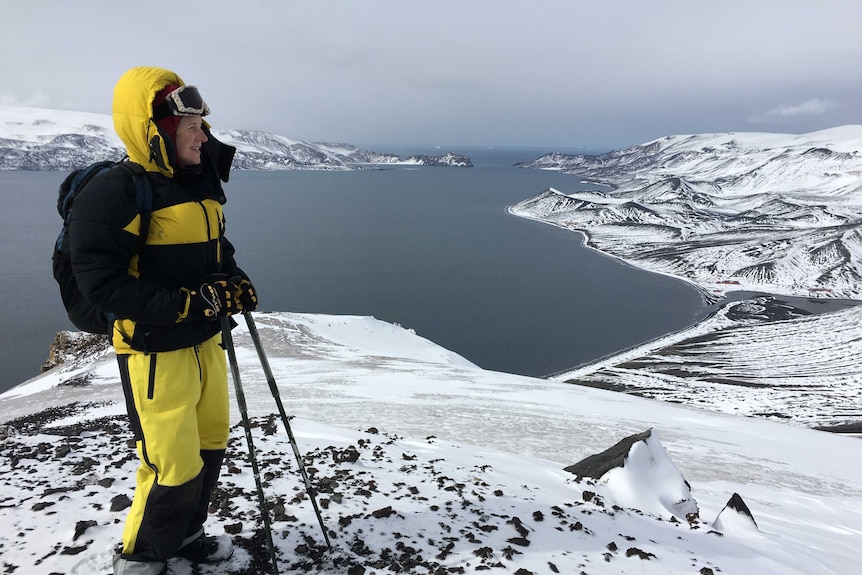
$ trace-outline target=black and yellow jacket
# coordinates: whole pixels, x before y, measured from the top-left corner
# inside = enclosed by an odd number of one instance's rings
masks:
[[[233,247],[224,236],[225,222],[221,206],[226,202],[220,181],[227,181],[235,149],[216,140],[209,132],[209,124],[203,125],[209,139],[203,146],[201,173],[189,173],[176,169],[173,145],[159,130],[152,116],[152,102],[158,91],[170,84],[185,85],[175,73],[157,68],[134,68],[120,79],[114,92],[113,117],[116,131],[126,146],[129,160],[145,168],[153,194],[153,205],[145,247],[140,250],[139,239],[141,220],[135,203],[135,187],[128,167],[117,167],[96,177],[76,198],[69,225],[72,266],[79,289],[92,306],[115,319],[112,340],[117,353],[162,352],[194,346],[215,335],[221,329],[218,321],[188,318],[188,291],[196,290],[214,274],[245,275],[236,266]]]

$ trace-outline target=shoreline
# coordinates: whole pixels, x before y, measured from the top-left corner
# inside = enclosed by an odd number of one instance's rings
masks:
[[[590,243],[591,237],[589,231],[581,228],[573,228],[564,226],[557,223],[516,211],[513,205],[507,207],[506,211],[512,216],[552,226],[562,230],[580,234],[583,238],[581,246],[606,257],[614,259],[623,264],[645,272],[652,273],[675,279],[688,284],[700,293],[707,305],[713,305],[728,297],[731,293],[755,293],[780,297],[829,302],[833,301],[862,303],[862,297],[858,298],[828,297],[829,291],[824,291],[825,288],[810,290],[808,294],[795,293],[791,290],[782,291],[778,290],[769,291],[767,287],[754,284],[728,283],[717,281],[712,285],[704,285],[687,277],[660,270],[651,269],[640,265],[636,260],[628,259],[624,256],[611,253],[603,250]]]
[[[781,421],[817,430],[856,436],[862,434],[862,386],[858,380],[854,358],[862,354],[862,340],[858,336],[858,326],[862,317],[862,303],[854,300],[837,302],[829,309],[818,309],[822,302],[764,294],[737,293],[735,300],[722,302],[705,320],[688,328],[559,373],[548,376],[547,380],[605,390],[724,413]]]
[[[862,340],[857,334],[859,311],[851,310],[862,305],[862,299],[829,297],[828,285],[824,290],[800,295],[792,289],[784,290],[735,285],[702,285],[688,278],[647,268],[622,256],[606,252],[590,244],[591,236],[586,229],[572,228],[520,212],[509,206],[506,211],[511,215],[582,234],[582,246],[635,268],[680,280],[695,288],[701,296],[708,313],[688,326],[661,336],[546,375],[543,379],[638,396],[658,401],[679,403],[702,409],[781,421],[823,431],[852,436],[862,435],[862,406],[854,399],[860,390],[855,380],[855,371],[848,358],[862,353]]]

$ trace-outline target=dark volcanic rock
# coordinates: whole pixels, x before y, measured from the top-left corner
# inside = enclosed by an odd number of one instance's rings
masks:
[[[729,517],[735,515],[743,520],[743,522],[750,522],[750,527],[755,530],[759,529],[750,510],[742,498],[738,493],[734,493],[731,497],[728,502],[713,522],[713,526],[717,529],[722,530],[725,526],[723,525]]]
[[[77,521],[75,528],[75,533],[73,537],[73,541],[77,540],[86,530],[97,525],[96,521],[89,520],[87,521]]]
[[[588,457],[563,469],[577,476],[598,479],[612,469],[623,466],[626,458],[633,445],[640,441],[644,441],[650,437],[651,429],[647,431],[627,437],[603,452]]]
[[[132,502],[130,498],[124,494],[121,494],[116,496],[111,499],[111,503],[110,510],[113,512],[117,512],[121,511],[130,507]]]

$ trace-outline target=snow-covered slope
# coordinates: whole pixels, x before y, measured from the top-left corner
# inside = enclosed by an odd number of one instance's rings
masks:
[[[234,164],[237,169],[271,170],[276,169],[353,169],[356,165],[367,164],[393,164],[399,161],[398,156],[367,151],[345,144],[318,144],[294,140],[267,132],[235,130],[214,130],[214,135],[222,141],[237,147],[237,153]]]
[[[550,189],[509,209],[514,214],[586,233],[588,245],[648,270],[683,277],[716,294],[739,289],[760,290],[778,294],[820,297],[859,298],[862,293],[862,232],[862,126],[846,126],[804,135],[742,133],[671,136],[634,147],[597,156],[550,154],[522,166],[563,171],[609,188],[566,194]]]
[[[111,117],[106,115],[0,105],[0,169],[49,170],[69,169],[82,166],[97,160],[123,158],[124,147],[114,131]]]
[[[288,413],[297,415],[291,424],[317,489],[324,522],[331,533],[334,553],[327,553],[286,438],[244,324],[234,331],[244,387],[255,425],[254,438],[274,521],[273,530],[282,572],[350,573],[530,573],[781,574],[854,574],[862,525],[862,441],[761,419],[732,416],[600,390],[482,370],[404,329],[367,318],[289,314],[259,314],[257,320]],[[129,440],[115,361],[109,352],[103,357],[57,368],[0,396],[0,422],[14,420],[18,433],[0,441],[0,548],[5,569],[28,574],[107,574],[114,546],[119,540],[136,464]],[[234,429],[210,527],[212,533],[232,532],[239,548],[229,565],[193,573],[263,573],[267,558],[259,530],[257,502],[241,429]],[[632,444],[624,465],[597,480],[577,478],[562,469],[651,427],[650,439]],[[738,493],[755,520],[742,521],[739,500],[725,505]],[[192,574],[190,565],[180,560],[170,563],[173,573]],[[678,517],[691,512],[696,503],[699,516]]]
[[[819,428],[862,434],[862,381],[859,362],[862,352],[862,306],[853,306],[831,312],[808,315],[770,296],[729,304],[701,323],[613,356],[555,375],[550,379],[608,389],[740,415],[766,417]]]
[[[124,147],[114,131],[111,117],[107,115],[0,105],[0,170],[69,170],[99,160],[111,159],[118,160],[125,154]],[[332,170],[346,170],[389,164],[466,166],[470,164],[469,158],[452,154],[429,158],[425,161],[418,161],[413,157],[403,161],[396,155],[363,150],[349,144],[311,143],[261,131],[213,129],[213,134],[220,140],[238,148],[234,163],[235,169],[266,170],[299,169]]]

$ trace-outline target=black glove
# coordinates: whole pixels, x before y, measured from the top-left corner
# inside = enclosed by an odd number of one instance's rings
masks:
[[[226,280],[218,280],[202,284],[198,290],[185,290],[188,295],[187,313],[181,316],[180,320],[190,320],[202,318],[213,319],[231,315],[239,311],[235,298],[238,288],[234,283]]]
[[[243,278],[237,280],[233,280],[237,287],[237,291],[234,293],[234,297],[238,304],[238,308],[240,312],[254,311],[257,308],[258,300],[255,289],[250,280]]]

